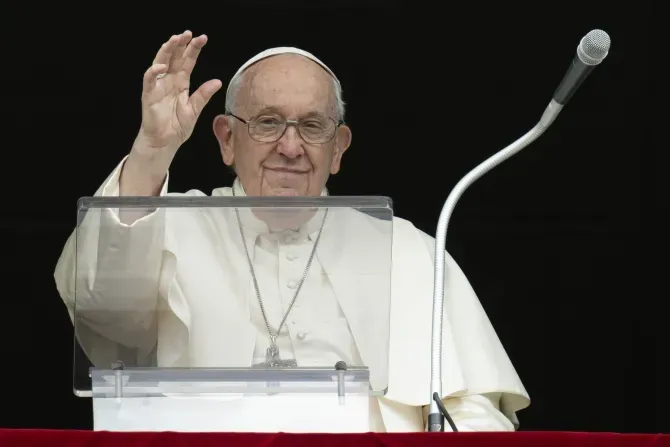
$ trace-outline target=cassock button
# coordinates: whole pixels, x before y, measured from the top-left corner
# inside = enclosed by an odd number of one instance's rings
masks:
[[[301,331],[297,333],[297,337],[299,340],[303,340],[305,339],[307,334],[305,332]]]
[[[295,289],[297,286],[297,282],[293,280],[292,280],[288,282],[287,285],[290,289]]]

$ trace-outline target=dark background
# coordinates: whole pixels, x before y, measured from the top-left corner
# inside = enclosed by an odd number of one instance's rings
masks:
[[[519,414],[523,430],[670,432],[670,423],[662,415],[667,392],[660,362],[669,331],[660,318],[663,289],[658,288],[667,260],[654,254],[661,228],[661,166],[649,116],[652,105],[651,63],[661,49],[653,44],[651,2],[591,5],[583,2],[526,3],[517,6],[476,3],[444,6],[379,2],[346,2],[326,7],[312,2],[219,2],[201,5],[148,2],[144,11],[136,4],[90,3],[80,9],[31,4],[4,5],[4,83],[2,178],[5,204],[2,211],[4,308],[1,330],[4,388],[0,427],[90,428],[90,401],[72,396],[72,327],[53,280],[53,270],[65,240],[75,224],[76,199],[93,193],[130,148],[139,125],[142,76],[164,39],[186,29],[211,37],[193,74],[193,86],[216,76],[226,84],[240,65],[262,49],[283,45],[297,46],[314,53],[333,69],[342,82],[354,137],[340,173],[328,183],[332,194],[389,196],[393,198],[396,212],[433,236],[441,207],[454,184],[474,166],[521,136],[537,122],[574,55],[580,38],[593,28],[605,29],[612,38],[611,53],[587,80],[544,137],[478,181],[464,194],[453,216],[447,247],[472,283],[533,400],[531,407]],[[212,117],[223,111],[224,94],[221,90],[205,110],[192,137],[179,152],[171,169],[171,190],[199,189],[206,192],[233,181],[223,165],[211,128]]]

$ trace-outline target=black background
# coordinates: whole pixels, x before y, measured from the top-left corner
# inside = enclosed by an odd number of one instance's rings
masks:
[[[3,249],[4,322],[0,327],[3,358],[3,411],[1,427],[90,428],[90,401],[72,396],[72,328],[53,281],[53,268],[75,220],[76,199],[92,194],[130,148],[139,126],[142,76],[163,40],[186,29],[211,37],[193,74],[193,86],[216,76],[226,84],[240,65],[262,49],[283,45],[297,46],[314,53],[334,70],[342,82],[354,142],[344,158],[342,171],[328,183],[332,194],[389,196],[394,199],[395,213],[432,235],[445,198],[457,181],[473,167],[523,134],[537,122],[574,55],[579,39],[594,27],[606,30],[612,38],[611,53],[589,78],[542,138],[474,184],[463,196],[453,216],[447,248],[471,281],[534,402],[519,415],[523,430],[669,432],[670,424],[662,415],[664,369],[660,363],[669,332],[659,316],[664,295],[658,285],[668,261],[654,255],[661,229],[661,170],[651,123],[651,64],[660,49],[652,45],[652,4],[644,2],[600,5],[572,2],[509,4],[417,4],[345,2],[325,7],[313,2],[226,2],[206,4],[140,4],[90,3],[78,9],[24,3],[5,10],[3,136]],[[233,182],[222,162],[211,128],[212,118],[223,110],[224,92],[220,91],[206,108],[191,139],[180,150],[171,169],[171,190],[199,189],[206,192]]]

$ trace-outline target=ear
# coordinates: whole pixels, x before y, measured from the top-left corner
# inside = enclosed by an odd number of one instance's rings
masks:
[[[233,141],[232,134],[232,130],[229,116],[221,114],[215,117],[213,124],[213,130],[219,144],[224,163],[228,166],[232,166],[234,162],[234,152],[232,142]]]
[[[352,137],[352,133],[350,128],[346,125],[342,125],[338,127],[335,139],[335,146],[332,160],[331,161],[330,173],[334,175],[338,173],[340,169],[341,164],[341,160],[344,153],[349,147],[351,143]]]

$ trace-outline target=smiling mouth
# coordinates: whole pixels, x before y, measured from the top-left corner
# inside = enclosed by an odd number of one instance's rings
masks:
[[[282,173],[297,174],[304,174],[308,172],[306,171],[287,168],[272,168],[266,167],[266,169],[273,171]]]

